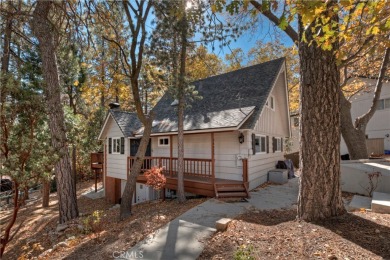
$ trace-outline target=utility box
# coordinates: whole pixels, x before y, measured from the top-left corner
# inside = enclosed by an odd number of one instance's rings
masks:
[[[272,183],[283,184],[288,182],[288,170],[286,169],[275,169],[268,172],[268,181]]]

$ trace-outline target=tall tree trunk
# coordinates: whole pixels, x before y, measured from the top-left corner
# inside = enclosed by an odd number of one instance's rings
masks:
[[[77,164],[77,149],[76,144],[73,144],[72,147],[72,178],[74,186],[75,187],[76,187],[77,181],[77,168],[76,170]],[[76,188],[74,189],[75,195],[77,197]]]
[[[130,26],[130,30],[134,33],[131,43],[130,52],[130,65],[128,62],[126,53],[120,45],[118,46],[126,60],[126,65],[131,74],[127,74],[130,80],[133,98],[138,117],[144,126],[143,136],[137,151],[135,161],[130,173],[127,173],[127,180],[123,194],[120,210],[120,218],[124,219],[131,215],[131,209],[133,194],[136,187],[136,181],[142,166],[149,141],[152,128],[152,123],[154,117],[152,111],[149,115],[145,115],[143,112],[142,104],[139,91],[139,76],[142,66],[144,47],[146,36],[147,34],[145,26],[149,12],[153,2],[151,1],[143,1],[137,2],[137,10],[131,1],[123,1],[122,4],[128,21]],[[131,11],[136,17],[132,17]]]
[[[12,237],[10,233],[12,228],[15,223],[20,206],[19,201],[19,196],[18,198],[19,192],[18,185],[15,181],[14,186],[14,198],[13,202],[14,206],[12,214],[7,225],[4,230],[4,234],[1,234],[0,245],[0,259],[2,259],[3,258],[6,246],[10,241]]]
[[[366,143],[366,139],[365,132],[360,131],[354,127],[351,114],[351,104],[345,97],[343,93],[341,93],[341,119],[340,117],[341,123],[341,132],[349,153],[350,159],[354,160],[357,159],[363,159],[368,158]]]
[[[142,166],[144,161],[145,155],[149,141],[152,128],[153,116],[147,119],[146,125],[144,125],[144,132],[140,144],[138,148],[132,168],[130,173],[127,173],[127,181],[123,193],[121,201],[120,212],[120,217],[122,221],[131,215],[133,196],[136,186],[136,182]]]
[[[181,7],[182,17],[179,23],[179,27],[181,31],[181,43],[180,64],[180,68],[178,90],[178,153],[177,184],[177,190],[178,202],[183,202],[186,200],[184,188],[184,121],[185,99],[185,89],[186,81],[185,83],[186,63],[187,37],[187,29],[188,29],[185,6],[186,8],[186,0],[181,0]]]
[[[50,180],[44,180],[42,183],[42,207],[49,207],[50,189],[51,184]]]
[[[53,148],[57,151],[60,156],[59,160],[55,165],[55,169],[57,184],[57,189],[59,201],[59,222],[63,223],[78,216],[77,199],[75,195],[75,187],[72,178],[71,164],[70,162],[68,144],[66,138],[63,107],[61,101],[61,89],[59,81],[54,34],[54,29],[48,18],[52,3],[52,1],[38,1],[35,8],[31,22],[31,25],[34,35],[38,38],[40,54],[42,59],[42,69],[45,82],[44,87],[44,92],[46,100],[49,122],[49,127],[51,135],[51,143]]]
[[[349,154],[351,159],[364,159],[368,158],[368,153],[366,145],[366,128],[370,120],[376,111],[377,107],[380,97],[384,79],[389,62],[390,56],[390,48],[386,48],[384,54],[382,63],[377,80],[374,93],[374,97],[370,109],[363,115],[355,119],[355,125],[352,121],[351,110],[351,104],[343,95],[341,98],[341,128],[343,137],[348,149]]]
[[[23,200],[24,202],[29,199],[28,187],[26,187],[28,186],[24,187],[23,192]]]
[[[1,84],[0,89],[0,125],[2,133],[0,136],[0,166],[1,166],[3,158],[8,158],[8,153],[9,151],[7,143],[8,143],[8,132],[9,130],[6,123],[7,119],[4,113],[5,101],[8,94],[7,87],[9,77],[8,72],[9,72],[10,50],[10,45],[12,33],[12,26],[13,20],[11,15],[5,16],[5,25],[3,37],[3,47],[2,45],[3,52],[1,58],[0,83]],[[12,11],[12,2],[8,2],[8,9],[11,14]]]
[[[338,215],[344,213],[340,184],[340,106],[339,75],[334,50],[326,51],[317,46],[313,38],[313,33],[310,26],[305,31],[300,20],[299,23],[299,32],[300,38],[299,47],[301,83],[300,94],[301,103],[300,108],[300,157],[301,173],[298,203],[298,217],[303,220],[312,221]],[[306,34],[307,42],[301,41],[303,32]]]

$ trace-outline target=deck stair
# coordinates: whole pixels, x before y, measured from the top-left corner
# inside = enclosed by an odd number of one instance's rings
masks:
[[[249,198],[248,185],[245,183],[218,183],[214,184],[216,198]]]

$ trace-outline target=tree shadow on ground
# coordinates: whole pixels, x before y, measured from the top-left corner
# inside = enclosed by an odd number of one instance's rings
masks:
[[[361,213],[347,213],[342,216],[331,218],[324,220],[311,223],[307,223],[320,226],[357,245],[385,259],[390,259],[390,227],[375,222],[357,215]],[[254,211],[256,212],[251,211],[241,215],[236,219],[251,223],[266,226],[274,226],[288,222],[295,222],[296,216],[296,210],[293,209],[289,210]]]
[[[315,224],[319,225],[325,228],[334,232],[345,239],[365,249],[370,251],[375,254],[385,259],[390,259],[390,227],[379,224],[351,213],[347,213],[342,216],[316,222]]]
[[[274,226],[285,222],[294,221],[296,218],[296,212],[295,208],[290,210],[274,210],[254,211],[250,211],[245,213],[241,215],[236,219],[241,220],[248,222],[265,226]]]

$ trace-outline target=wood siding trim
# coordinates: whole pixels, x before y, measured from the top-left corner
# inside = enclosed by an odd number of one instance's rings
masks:
[[[211,133],[211,152],[212,168],[212,173],[213,183],[215,179],[215,150],[214,137],[214,133]]]

